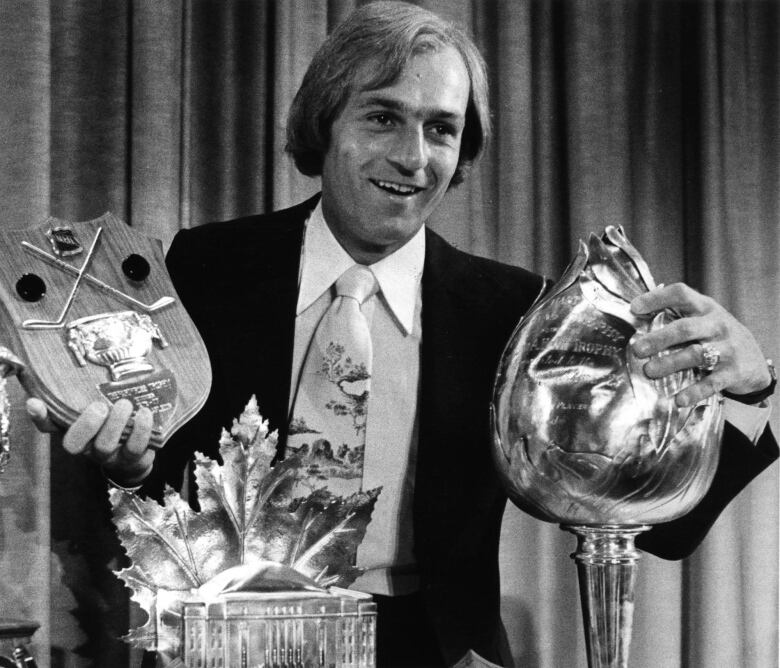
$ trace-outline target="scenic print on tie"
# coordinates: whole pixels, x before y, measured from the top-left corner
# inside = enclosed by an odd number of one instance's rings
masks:
[[[338,399],[331,400],[325,405],[326,409],[331,410],[337,416],[347,416],[351,417],[355,433],[365,438],[366,418],[370,375],[367,370],[365,363],[356,363],[348,356],[343,359],[345,347],[331,342],[327,347],[321,370],[321,374],[331,383],[337,386],[342,396]]]
[[[297,453],[308,463],[306,479],[299,480],[299,485],[308,491],[325,486],[334,494],[343,496],[360,491],[364,456],[366,422],[370,377],[365,363],[353,360],[351,356],[345,354],[345,346],[330,341],[321,357],[321,365],[315,374],[323,381],[321,387],[330,390],[320,394],[318,410],[305,414],[295,414],[289,424],[288,454]]]
[[[288,454],[298,453],[306,465],[305,474],[298,483],[302,495],[324,487],[335,495],[346,496],[361,491],[372,358],[372,344],[369,326],[361,306],[374,290],[376,283],[374,275],[367,267],[356,264],[342,274],[335,283],[335,297],[317,325],[304,361],[289,425]]]

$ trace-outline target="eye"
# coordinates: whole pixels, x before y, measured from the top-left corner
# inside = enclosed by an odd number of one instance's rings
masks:
[[[459,131],[458,127],[450,123],[444,122],[437,122],[430,125],[427,131],[432,141],[447,145],[452,145],[458,141],[459,135]]]
[[[385,112],[378,112],[372,114],[368,116],[368,120],[372,121],[378,125],[385,127],[391,126],[394,120],[391,115]]]
[[[449,124],[443,123],[439,123],[432,126],[432,130],[436,135],[443,136],[455,136],[456,132],[455,128]]]

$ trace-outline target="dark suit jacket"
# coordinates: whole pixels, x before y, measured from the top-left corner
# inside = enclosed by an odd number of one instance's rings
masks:
[[[425,602],[446,660],[454,662],[470,648],[497,662],[500,632],[498,550],[500,524],[506,499],[494,471],[490,453],[489,408],[493,379],[502,350],[514,327],[542,289],[544,279],[530,272],[460,252],[428,229],[422,289],[423,293],[419,451],[415,485],[414,514],[415,549]],[[177,290],[202,335],[211,357],[214,383],[205,407],[164,446],[146,490],[159,495],[163,481],[179,486],[182,469],[196,448],[214,457],[221,428],[229,425],[255,393],[262,413],[280,433],[280,448],[284,447],[291,368],[300,251],[304,222],[316,203],[315,198],[293,208],[265,216],[254,216],[179,232],[166,259]],[[669,557],[682,557],[695,547],[722,508],[745,484],[776,457],[776,444],[768,432],[757,449],[734,431],[727,434],[724,461],[716,489],[689,518],[650,531],[642,547]]]

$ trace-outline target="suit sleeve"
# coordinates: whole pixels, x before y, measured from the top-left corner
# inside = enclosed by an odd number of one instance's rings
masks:
[[[679,519],[654,526],[651,530],[637,538],[637,547],[665,559],[681,559],[690,555],[698,546],[725,507],[757,476],[778,458],[778,445],[768,425],[755,445],[742,433],[727,422],[724,427],[719,464],[712,484],[708,492],[692,511]]]

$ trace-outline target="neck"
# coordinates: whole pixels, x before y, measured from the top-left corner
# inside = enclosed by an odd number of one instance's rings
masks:
[[[377,247],[365,246],[356,247],[353,245],[345,244],[343,240],[336,237],[340,244],[355,262],[362,265],[369,266],[381,260],[390,255],[404,244],[400,244],[387,246],[375,246]]]

